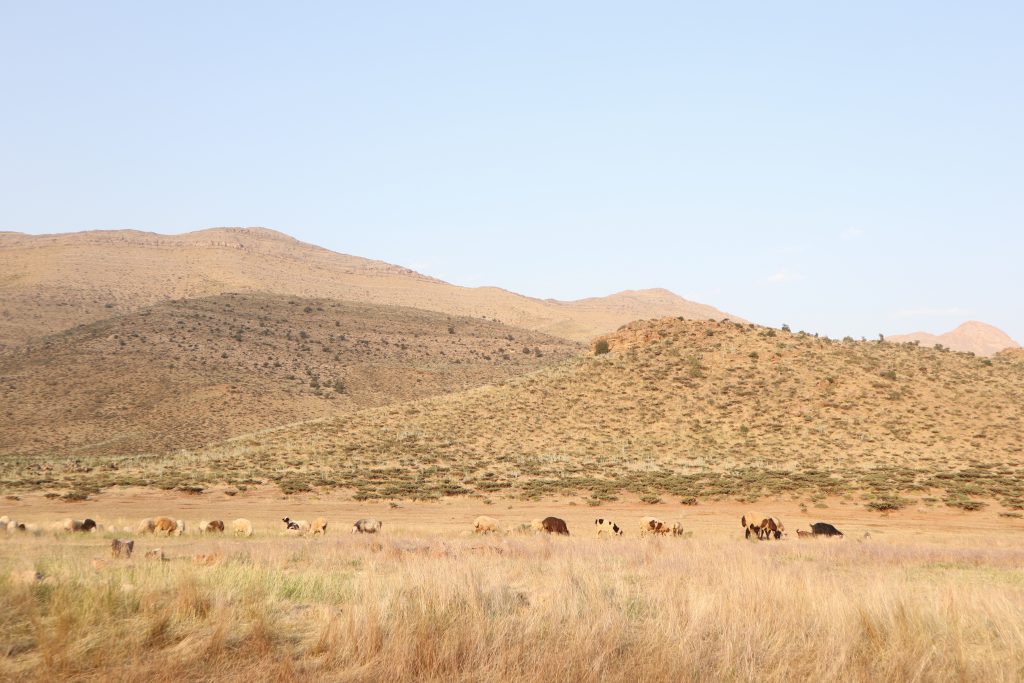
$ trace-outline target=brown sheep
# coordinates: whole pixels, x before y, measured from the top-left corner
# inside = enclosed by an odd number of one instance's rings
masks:
[[[798,528],[797,532],[798,538],[814,538],[814,534],[812,532],[803,530]]]
[[[326,535],[326,530],[328,525],[328,521],[323,517],[317,517],[312,523],[311,529],[313,535]]]
[[[132,554],[134,546],[134,540],[124,541],[114,539],[111,543],[111,554],[113,558],[119,558],[123,556],[126,558],[130,558]]]
[[[653,517],[643,517],[640,523],[640,535],[645,536],[649,534],[658,535],[666,535],[671,532],[671,526],[664,522]]]
[[[773,538],[777,540],[781,538],[784,535],[785,531],[783,524],[779,518],[769,517],[762,521],[761,526],[761,531],[764,538],[767,539]]]
[[[168,536],[172,535],[180,536],[183,531],[183,526],[179,521],[166,517],[158,517],[153,520],[153,533]]]
[[[541,522],[542,529],[549,534],[570,535],[566,522],[560,518],[552,517],[545,517]]]
[[[760,540],[762,531],[762,524],[768,517],[759,513],[747,512],[741,518],[741,523],[745,530],[745,538],[749,539],[752,533]]]
[[[223,533],[225,530],[225,523],[221,520],[216,520],[208,521],[204,520],[199,523],[199,534],[216,533]]]

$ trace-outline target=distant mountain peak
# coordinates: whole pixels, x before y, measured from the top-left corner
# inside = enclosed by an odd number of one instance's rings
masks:
[[[990,356],[1009,348],[1019,348],[1019,344],[1003,331],[989,324],[979,321],[971,320],[963,323],[952,330],[938,335],[922,331],[901,335],[887,336],[888,341],[899,343],[916,342],[924,346],[933,346],[938,343],[954,351],[969,352],[984,356]]]

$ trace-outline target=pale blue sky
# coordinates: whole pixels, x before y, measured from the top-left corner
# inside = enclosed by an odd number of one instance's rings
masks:
[[[1017,3],[551,3],[61,3],[0,1],[0,228],[37,233],[126,227],[172,233],[220,225],[265,225],[332,249],[406,265],[460,285],[492,284],[538,297],[577,298],[631,288],[664,287],[758,322],[838,336],[948,329],[968,318],[991,322],[1024,343],[1024,5]]]

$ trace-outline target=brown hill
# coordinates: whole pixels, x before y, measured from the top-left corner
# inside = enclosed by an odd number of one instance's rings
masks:
[[[72,455],[150,452],[197,446],[231,436],[299,420],[348,413],[360,409],[465,389],[542,368],[582,353],[582,346],[565,340],[480,319],[452,317],[414,309],[258,294],[164,302],[137,312],[92,323],[0,355],[0,454],[29,453]]]
[[[864,494],[879,508],[903,504],[894,494],[944,496],[953,505],[970,506],[969,497],[997,497],[1007,506],[1024,506],[1024,364],[908,345],[831,340],[749,325],[665,319],[629,325],[608,338],[610,352],[461,393],[299,424],[232,441],[186,456],[194,466],[170,479],[172,483],[241,482],[245,479],[278,483],[287,490],[313,486],[352,487],[359,498],[505,493],[524,497],[580,494],[596,503],[629,491],[646,496],[751,499],[762,495],[792,493],[811,503],[826,496]],[[96,473],[93,484],[136,483],[160,484],[170,473],[154,474],[141,465],[121,463],[119,472]],[[238,461],[248,464],[245,477],[234,470]]]
[[[166,300],[217,295],[228,292],[260,292],[405,306],[451,314],[494,319],[515,326],[582,341],[636,319],[676,315],[702,319],[726,317],[720,310],[680,298],[665,290],[630,291],[606,297],[566,302],[534,299],[492,287],[468,288],[452,285],[398,266],[332,252],[267,229],[218,228],[172,236],[126,230],[34,236],[17,233],[0,233],[0,345],[10,345]]]
[[[889,341],[897,343],[917,343],[923,346],[933,347],[937,344],[955,351],[970,352],[983,356],[989,356],[1008,348],[1019,348],[1018,344],[1004,332],[990,325],[976,321],[968,321],[951,331],[938,335],[922,332],[886,337]]]

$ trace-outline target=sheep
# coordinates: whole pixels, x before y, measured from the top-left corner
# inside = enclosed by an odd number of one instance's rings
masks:
[[[540,521],[543,532],[544,531],[551,534],[570,535],[566,522],[560,518],[549,516]]]
[[[350,533],[368,533],[372,534],[380,531],[382,527],[382,522],[372,518],[362,518],[355,522]]]
[[[653,517],[643,517],[640,522],[640,535],[645,536],[650,534],[659,535],[669,534],[671,528],[668,524]]]
[[[530,525],[531,529],[537,532],[544,532],[543,519],[537,518],[531,521]]]
[[[478,534],[499,533],[500,527],[498,521],[493,518],[486,516],[478,516],[474,521],[474,532]]]
[[[328,523],[325,517],[318,517],[313,521],[312,526],[312,535],[326,535],[326,531]]]
[[[760,513],[746,512],[741,518],[741,524],[745,530],[744,535],[748,540],[753,532],[759,540],[762,536],[762,524],[768,517]]]
[[[174,535],[179,537],[184,530],[184,525],[180,520],[176,520],[166,517],[158,517],[153,520],[154,526],[153,534],[161,534],[167,536]]]
[[[675,537],[682,536],[684,535],[684,528],[680,522],[674,522],[671,527],[671,535]]]
[[[779,518],[769,517],[762,521],[761,526],[761,532],[764,538],[767,539],[773,538],[777,540],[786,535],[783,523]]]
[[[26,525],[23,523],[12,519],[7,522],[6,527],[6,532],[10,534],[19,531],[26,531]]]
[[[604,518],[599,518],[595,520],[595,525],[597,529],[596,534],[599,538],[605,534],[609,534],[613,536],[621,536],[624,532],[618,525],[612,521]]]
[[[10,516],[4,515],[0,517],[0,527],[6,529],[7,524],[11,521],[9,517]]]
[[[814,538],[814,534],[812,532],[803,530],[798,528],[797,532],[798,538]]]
[[[298,535],[308,534],[312,525],[306,520],[292,520],[288,517],[286,517],[281,520],[286,524],[286,531],[290,532],[294,532]]]
[[[146,552],[145,558],[149,560],[155,560],[162,561],[165,559],[164,554],[161,548],[156,548]]]
[[[155,532],[155,518],[145,518],[140,521],[136,529],[136,533],[140,534],[153,533]]]
[[[251,522],[248,519],[240,518],[235,520],[231,523],[231,527],[235,536],[240,536],[251,537],[253,533],[253,527]]]
[[[114,539],[111,543],[111,554],[113,558],[119,558],[123,556],[130,559],[134,546],[134,540],[124,541]]]
[[[199,524],[198,530],[200,534],[215,533],[223,533],[225,529],[224,521],[220,520],[214,520],[210,521],[202,520]]]
[[[95,530],[97,526],[96,522],[91,519],[87,518],[83,520],[67,519],[62,522],[63,530],[67,532],[87,532]]]

